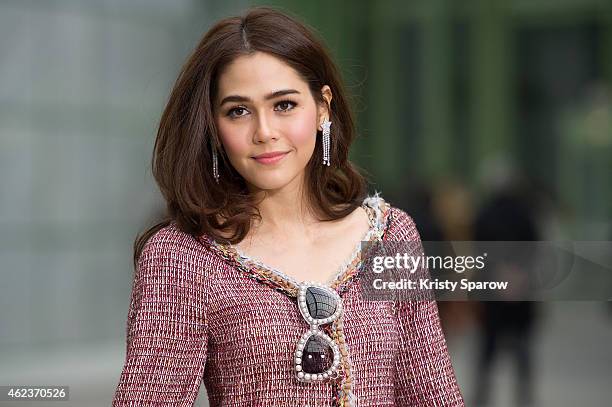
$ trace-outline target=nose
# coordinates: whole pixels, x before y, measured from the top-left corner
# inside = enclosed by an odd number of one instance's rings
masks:
[[[259,113],[257,117],[256,127],[253,139],[254,143],[263,143],[268,141],[272,139],[276,139],[277,137],[271,121],[266,115],[265,113]]]

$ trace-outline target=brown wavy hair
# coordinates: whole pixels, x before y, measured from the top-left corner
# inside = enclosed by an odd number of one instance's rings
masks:
[[[263,51],[279,58],[289,65],[308,83],[312,95],[317,103],[325,103],[320,89],[325,85],[330,86],[333,96],[329,107],[332,124],[330,153],[331,166],[322,165],[321,137],[317,137],[315,151],[306,168],[305,184],[310,207],[322,222],[344,218],[360,205],[367,194],[367,181],[357,168],[348,160],[349,148],[355,137],[354,120],[339,72],[328,51],[311,29],[294,17],[271,7],[253,7],[242,16],[231,17],[220,20],[205,34],[182,67],[161,117],[153,152],[152,173],[167,204],[167,214],[164,219],[137,237],[134,246],[134,262],[135,266],[147,240],[160,229],[175,221],[179,229],[194,236],[205,234],[220,242],[236,244],[247,235],[254,217],[261,219],[254,193],[250,193],[244,180],[231,165],[225,154],[216,129],[213,113],[213,102],[216,96],[218,79],[224,68],[237,57]],[[216,184],[212,172],[212,148],[217,149],[220,180]]]

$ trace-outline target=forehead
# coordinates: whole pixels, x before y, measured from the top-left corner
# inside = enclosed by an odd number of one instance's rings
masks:
[[[219,98],[221,98],[225,95],[234,94],[254,97],[257,98],[276,90],[289,88],[298,89],[300,92],[308,90],[308,85],[292,67],[279,58],[266,53],[256,52],[255,54],[240,56],[235,59],[224,69],[219,78],[218,88]]]

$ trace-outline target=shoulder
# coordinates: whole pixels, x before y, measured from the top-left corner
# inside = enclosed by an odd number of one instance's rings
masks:
[[[379,212],[379,216],[384,224],[385,230],[385,240],[406,241],[420,240],[420,236],[415,221],[407,212],[387,201],[378,192],[373,195],[366,198],[366,202],[374,203],[374,208]]]
[[[203,246],[191,235],[180,230],[174,221],[160,229],[151,236],[145,244],[139,262],[148,257],[153,257],[177,255],[195,256],[198,255]]]
[[[391,206],[390,211],[391,212],[389,226],[389,239],[398,240],[420,240],[420,237],[417,226],[413,218],[405,211],[395,206]]]
[[[138,259],[138,272],[141,274],[159,269],[171,270],[179,273],[189,272],[195,274],[201,274],[210,267],[205,267],[206,263],[210,261],[211,253],[197,238],[179,229],[174,221],[168,225],[155,232],[146,242]]]

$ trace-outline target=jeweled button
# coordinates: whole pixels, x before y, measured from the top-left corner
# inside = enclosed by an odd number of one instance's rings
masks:
[[[324,289],[316,287],[309,287],[306,291],[306,303],[310,316],[316,319],[323,319],[332,316],[336,310],[337,304],[337,299]]]
[[[304,348],[302,358],[302,368],[305,373],[314,373],[316,374],[326,372],[333,364],[333,351],[329,344],[324,339],[317,336],[311,336],[307,341]]]

